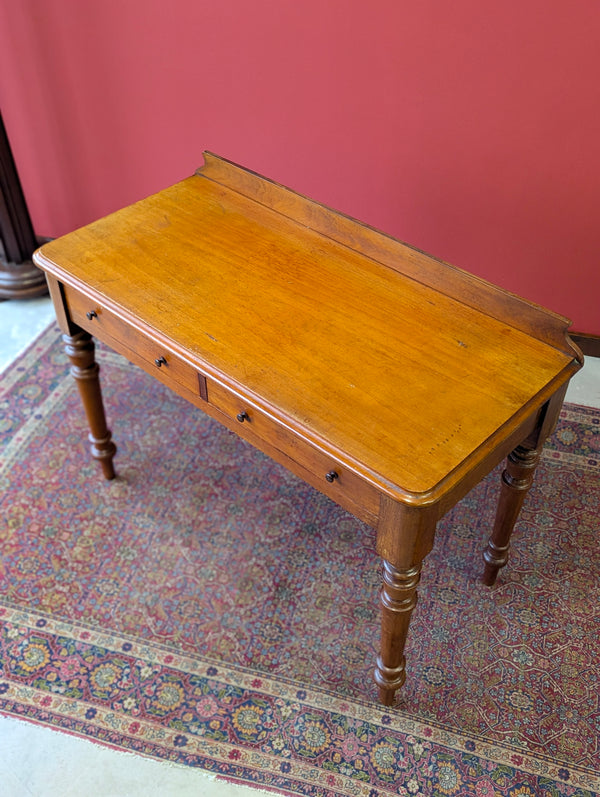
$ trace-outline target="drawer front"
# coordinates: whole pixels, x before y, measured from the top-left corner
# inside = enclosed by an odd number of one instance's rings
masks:
[[[206,400],[206,378],[192,366],[170,351],[162,344],[154,341],[128,323],[83,294],[69,286],[65,285],[64,292],[69,315],[76,324],[101,340],[106,337],[108,343],[115,342],[116,351],[123,347],[135,353],[146,365],[154,368],[158,377],[167,384],[172,381],[176,382]]]
[[[238,433],[261,448],[256,439],[262,440],[287,456],[315,476],[315,483],[329,496],[343,505],[354,504],[361,506],[372,516],[378,516],[380,499],[379,492],[374,487],[348,468],[343,466],[332,456],[318,449],[251,404],[252,403],[219,384],[209,379],[208,384],[208,400],[211,405],[226,415],[230,421],[235,420],[240,428]]]

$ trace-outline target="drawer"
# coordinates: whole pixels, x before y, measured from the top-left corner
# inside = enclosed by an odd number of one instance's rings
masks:
[[[344,506],[359,505],[371,515],[378,516],[380,498],[378,490],[350,469],[337,461],[335,457],[319,449],[299,435],[298,431],[291,430],[241,396],[209,378],[208,385],[208,403],[229,417],[229,421],[235,420],[239,427],[239,434],[260,447],[260,443],[256,439],[262,440],[291,459],[315,477],[315,486],[319,486],[321,490]]]
[[[175,382],[207,400],[206,379],[196,368],[169,350],[167,346],[153,339],[84,294],[65,284],[64,293],[67,307],[70,318],[78,325],[100,340],[105,340],[109,345],[127,356],[129,352],[134,353],[147,370],[154,370],[164,383]]]

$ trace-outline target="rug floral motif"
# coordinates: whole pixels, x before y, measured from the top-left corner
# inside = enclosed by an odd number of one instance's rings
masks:
[[[203,768],[221,776],[287,794],[379,796],[388,795],[592,795],[600,790],[600,557],[598,549],[600,506],[600,412],[567,404],[545,453],[513,538],[510,561],[492,590],[480,584],[481,554],[493,519],[499,474],[493,473],[440,522],[435,547],[426,562],[407,648],[408,679],[395,708],[378,705],[371,673],[378,642],[379,563],[370,529],[108,349],[99,346],[105,402],[117,449],[118,479],[107,483],[89,456],[83,415],[55,327],[50,329],[0,378],[0,711],[141,754]]]

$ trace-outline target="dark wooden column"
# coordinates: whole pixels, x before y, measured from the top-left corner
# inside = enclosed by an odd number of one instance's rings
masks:
[[[0,114],[0,299],[33,297],[45,294],[47,290],[44,274],[31,263],[31,255],[38,245],[33,229],[3,121]]]

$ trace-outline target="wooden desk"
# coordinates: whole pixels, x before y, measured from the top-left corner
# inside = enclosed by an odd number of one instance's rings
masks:
[[[404,647],[423,560],[432,547],[437,520],[507,455],[495,525],[485,555],[484,583],[491,584],[506,561],[510,534],[531,481],[543,443],[555,425],[569,379],[582,366],[581,354],[567,337],[568,321],[207,152],[204,167],[191,177],[155,195],[42,247],[33,260],[46,272],[57,316],[88,418],[93,456],[100,461],[106,478],[112,478],[115,448],[105,421],[91,334],[102,340],[376,529],[378,552],[383,559],[381,651],[374,671],[382,702],[390,705],[405,679]]]

